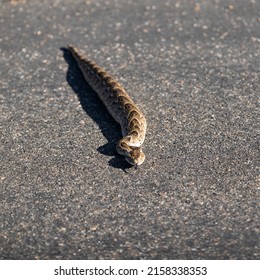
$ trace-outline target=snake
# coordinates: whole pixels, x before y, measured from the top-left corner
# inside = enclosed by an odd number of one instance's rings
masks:
[[[94,61],[90,60],[75,47],[69,44],[67,47],[71,53],[87,82],[96,93],[107,109],[108,111],[115,120],[120,125],[122,133],[122,139],[120,139],[116,145],[117,153],[124,156],[126,161],[137,168],[137,166],[142,164],[145,160],[145,155],[142,149],[142,145],[145,139],[147,124],[145,116],[127,93],[121,84],[116,81],[106,70],[101,67]]]

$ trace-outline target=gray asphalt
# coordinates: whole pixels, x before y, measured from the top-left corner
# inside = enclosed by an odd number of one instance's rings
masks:
[[[0,197],[1,201],[0,232],[0,259],[259,259],[259,197],[257,180],[259,173],[259,149],[257,141],[257,100],[259,92],[260,56],[260,1],[231,1],[158,1],[154,0],[134,1],[125,0],[97,1],[49,1],[2,1],[0,5],[0,104],[1,148]],[[65,48],[69,44],[75,45],[117,78],[144,112],[148,121],[148,130],[144,148],[147,159],[137,171],[129,167],[115,151],[115,143],[120,137],[120,128],[109,115],[94,93],[84,81],[75,63]]]

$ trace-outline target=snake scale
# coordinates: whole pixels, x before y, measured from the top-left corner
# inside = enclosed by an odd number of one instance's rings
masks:
[[[142,150],[141,146],[144,142],[146,130],[146,120],[143,114],[121,85],[102,68],[93,61],[84,56],[73,46],[69,44],[68,49],[72,54],[83,74],[85,79],[97,94],[106,107],[109,112],[116,121],[120,124],[123,138],[118,142],[116,148],[118,153],[125,156],[127,162],[136,167],[144,162],[145,158],[145,155]]]

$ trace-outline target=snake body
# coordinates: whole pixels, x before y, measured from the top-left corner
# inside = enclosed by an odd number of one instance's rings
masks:
[[[141,147],[145,139],[146,127],[146,120],[143,114],[121,85],[102,68],[93,61],[90,60],[84,56],[73,46],[69,45],[68,49],[72,54],[83,74],[85,79],[97,94],[106,107],[109,112],[116,121],[120,124],[123,138],[118,142],[116,148],[118,153],[125,156],[126,161],[135,166],[142,164],[145,159],[145,155],[142,150]]]

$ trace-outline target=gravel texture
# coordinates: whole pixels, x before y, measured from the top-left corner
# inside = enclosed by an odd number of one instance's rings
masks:
[[[257,100],[259,96],[260,56],[260,2],[247,0],[225,1],[169,1],[146,0],[142,1],[119,0],[103,1],[0,0],[0,140],[0,197],[1,203],[0,226],[0,259],[259,259],[259,185],[257,181],[259,161],[257,125]],[[120,128],[109,115],[95,94],[84,81],[75,63],[64,47],[69,43],[74,44],[116,77],[142,109],[148,119],[148,130],[144,148],[147,160],[137,171],[129,167],[115,151],[115,143],[120,137]]]

